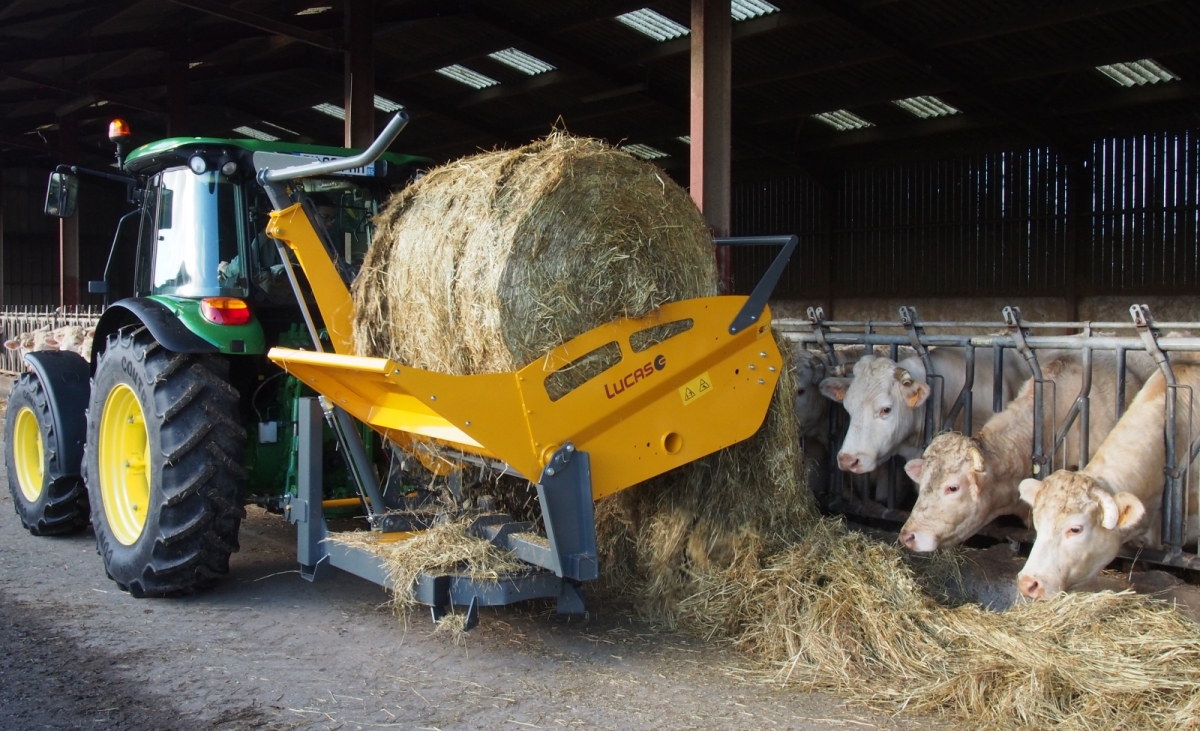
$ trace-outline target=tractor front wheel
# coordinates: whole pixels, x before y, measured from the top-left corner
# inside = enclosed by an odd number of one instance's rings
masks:
[[[184,593],[207,587],[217,575],[228,573],[229,556],[238,549],[238,530],[245,513],[240,498],[247,475],[242,463],[247,433],[238,420],[239,393],[228,383],[228,362],[220,357],[169,352],[142,327],[131,334],[110,336],[97,364],[89,409],[84,464],[98,549],[110,577],[135,597]]]
[[[88,523],[88,507],[87,494],[77,466],[72,469],[63,464],[64,446],[59,443],[60,436],[54,426],[49,397],[37,374],[27,373],[21,375],[14,385],[8,400],[4,435],[7,453],[7,476],[16,512],[25,528],[37,536],[70,534],[82,530]]]

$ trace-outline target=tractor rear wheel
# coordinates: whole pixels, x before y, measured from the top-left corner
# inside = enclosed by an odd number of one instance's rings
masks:
[[[228,381],[229,362],[218,356],[174,353],[163,348],[144,327],[130,334],[109,336],[96,368],[89,411],[84,464],[98,549],[110,577],[135,597],[175,594],[205,588],[218,575],[227,573],[230,554],[238,550],[238,531],[245,512],[240,498],[247,475],[242,463],[247,433],[239,421],[239,393]]]
[[[63,452],[51,413],[50,400],[40,379],[33,372],[19,376],[8,399],[4,436],[7,452],[7,477],[15,509],[24,527],[37,536],[70,534],[82,530],[88,523],[88,499],[82,478],[77,474],[64,474],[68,471],[61,462]]]

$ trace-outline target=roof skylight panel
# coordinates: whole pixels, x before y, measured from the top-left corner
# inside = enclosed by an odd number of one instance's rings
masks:
[[[458,64],[454,64],[449,66],[438,69],[437,73],[478,90],[499,84],[499,81]]]
[[[669,153],[663,151],[645,144],[636,143],[623,145],[622,149],[639,158],[645,160],[651,160],[669,157]]]
[[[294,14],[297,16],[303,16],[319,14],[331,10],[333,6],[325,5],[323,6],[313,6],[299,11]]]
[[[281,138],[248,126],[240,126],[233,129],[233,131],[246,137],[252,138],[264,141],[276,141]]]
[[[1122,86],[1128,87],[1180,80],[1180,77],[1162,66],[1152,59],[1145,59],[1137,61],[1104,65],[1095,68]]]
[[[691,145],[691,139],[690,135],[685,135],[676,137],[677,140],[685,144]]]
[[[858,116],[846,110],[838,110],[836,111],[816,114],[812,115],[814,119],[818,120],[833,127],[839,131],[846,131],[860,129],[875,126],[873,123]]]
[[[489,54],[490,58],[526,74],[532,76],[557,69],[554,65],[514,48],[509,48],[504,50]]]
[[[385,113],[389,113],[404,109],[404,105],[398,103],[376,94],[373,102],[374,108]]]
[[[328,103],[322,103],[312,107],[312,109],[340,120],[345,120],[345,111],[342,107]]]
[[[892,103],[923,119],[952,115],[960,113],[960,111],[935,96],[919,96],[893,101]]]
[[[778,7],[764,0],[732,0],[731,5],[731,15],[735,21],[743,21],[781,11]]]
[[[648,8],[644,8],[617,16],[616,20],[639,32],[660,42],[674,39],[690,34],[690,29]]]

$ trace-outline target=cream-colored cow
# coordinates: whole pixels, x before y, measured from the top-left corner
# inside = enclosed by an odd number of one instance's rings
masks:
[[[1032,378],[1023,385],[1016,399],[988,421],[975,439],[955,432],[937,435],[921,457],[907,462],[906,472],[920,486],[917,501],[900,533],[901,544],[918,553],[961,544],[1000,515],[1017,515],[1028,522],[1029,506],[1021,500],[1018,488],[1021,479],[1030,476],[1034,425],[1034,382]],[[1079,394],[1084,375],[1080,354],[1062,351],[1040,365],[1045,379],[1043,410],[1043,453],[1048,455],[1058,422],[1067,414]],[[1093,379],[1090,393],[1089,458],[1116,424],[1116,356],[1097,354],[1093,360]],[[1077,418],[1060,453],[1068,460],[1079,460],[1079,422]],[[1126,404],[1140,388],[1143,381],[1131,372],[1127,376]]]
[[[1084,469],[1078,472],[1057,471],[1042,482],[1028,478],[1020,483],[1021,499],[1031,506],[1037,537],[1029,557],[1017,580],[1020,593],[1030,599],[1050,598],[1098,575],[1126,542],[1158,549],[1161,545],[1161,510],[1166,460],[1164,431],[1167,387],[1161,371],[1150,378]],[[1200,424],[1200,399],[1193,399],[1189,415],[1187,390],[1179,390],[1176,418],[1180,434],[1188,434],[1187,423]],[[1172,363],[1178,384],[1200,395],[1200,363],[1177,360]],[[1187,490],[1190,517],[1185,529],[1189,542],[1197,536],[1197,518],[1194,504],[1199,471],[1193,468]],[[1184,436],[1177,447],[1182,467],[1187,461],[1188,439]]]
[[[898,363],[888,358],[866,355],[855,364],[852,378],[827,378],[821,384],[821,391],[830,399],[841,402],[850,416],[850,424],[838,454],[838,465],[842,470],[858,474],[869,473],[897,453],[910,460],[921,455],[921,436],[926,406],[931,390],[923,361],[917,356],[906,358]],[[943,379],[942,417],[946,418],[965,382],[965,355],[961,349],[937,348],[929,351],[935,370]],[[985,355],[976,359],[972,391],[973,397],[972,421],[982,425],[991,414],[994,381],[992,359]],[[1002,387],[1002,402],[1007,403],[1031,374],[1021,358],[1014,351],[1006,350]]]

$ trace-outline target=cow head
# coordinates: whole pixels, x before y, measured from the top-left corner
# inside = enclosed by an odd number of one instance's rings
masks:
[[[890,359],[867,355],[854,364],[854,378],[826,378],[821,384],[821,391],[826,397],[843,404],[850,416],[850,424],[838,455],[838,464],[842,470],[860,474],[868,473],[894,454],[907,439],[919,429],[920,407],[929,396],[930,387]]]
[[[957,433],[946,433],[936,436],[921,458],[912,459],[904,466],[907,473],[919,486],[917,501],[900,533],[900,542],[909,549],[918,552],[931,552],[941,547],[958,545],[973,535],[991,519],[994,506],[991,492],[987,488],[989,475],[984,454],[977,440]]]
[[[1122,544],[1141,531],[1145,508],[1135,495],[1123,491],[1113,495],[1088,474],[1059,470],[1042,482],[1030,478],[1020,483],[1021,499],[1033,507],[1033,522],[1037,536],[1029,557],[1018,577],[1018,589],[1023,596],[1032,599],[1050,598],[1098,575],[1116,556]]]
[[[802,435],[818,435],[825,428],[830,402],[822,396],[819,387],[825,377],[826,370],[825,363],[819,355],[805,349],[797,343],[793,359],[797,384],[794,406]]]

